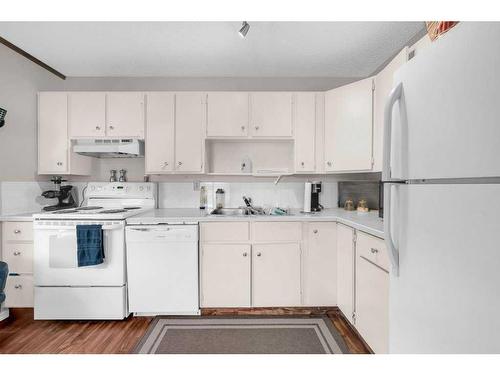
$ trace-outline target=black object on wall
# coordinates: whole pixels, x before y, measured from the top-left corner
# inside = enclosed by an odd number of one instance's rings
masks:
[[[0,108],[0,127],[3,127],[5,123],[5,119],[7,112],[5,109]]]

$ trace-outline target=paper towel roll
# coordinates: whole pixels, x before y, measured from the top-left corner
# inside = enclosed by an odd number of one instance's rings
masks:
[[[307,182],[305,183],[304,196],[304,207],[303,212],[309,213],[310,211],[311,213],[311,194],[312,184],[311,182]]]

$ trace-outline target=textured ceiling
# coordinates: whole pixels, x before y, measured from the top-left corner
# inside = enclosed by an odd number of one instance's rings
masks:
[[[247,37],[243,40],[237,32],[242,22],[40,22],[0,22],[0,36],[8,40],[68,76],[127,76],[134,77],[157,76],[184,77],[364,77],[369,75],[424,28],[423,22],[249,22],[251,27]]]

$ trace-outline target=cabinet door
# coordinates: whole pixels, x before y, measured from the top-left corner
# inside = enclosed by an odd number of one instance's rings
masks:
[[[354,324],[354,286],[355,288],[354,271],[355,254],[354,243],[354,230],[351,228],[341,224],[337,224],[337,252],[338,256],[337,263],[337,304],[339,308],[351,324]]]
[[[303,258],[303,264],[304,280],[303,291],[304,305],[309,306],[337,306],[337,237],[337,230],[336,223],[332,222],[316,223],[307,223],[307,246]]]
[[[175,170],[178,172],[201,172],[203,165],[202,145],[203,139],[202,133],[203,129],[204,111],[202,97],[202,93],[177,93],[175,103],[175,160]]]
[[[63,92],[40,92],[38,98],[38,174],[65,174],[69,172],[68,159],[69,149],[67,119],[67,94]]]
[[[248,133],[249,110],[248,109],[249,94],[245,92],[212,92],[207,94],[207,111],[208,115],[207,122],[207,136],[212,137],[246,137]]]
[[[251,250],[250,245],[240,244],[202,244],[201,265],[201,307],[250,307],[251,287],[250,289],[251,277]]]
[[[327,92],[325,96],[325,171],[356,171],[371,170],[372,166],[372,103],[373,81],[371,77]]]
[[[160,173],[173,171],[175,159],[174,158],[174,151],[175,101],[175,94],[166,92],[147,93],[147,115],[145,151],[145,164],[147,173]]]
[[[298,243],[289,243],[287,244],[265,244],[253,245],[252,250],[252,305],[256,307],[283,306],[301,306],[300,257],[300,247]]]
[[[14,308],[32,308],[34,304],[33,302],[34,298],[33,287],[33,276],[29,275],[9,275],[6,282],[5,291],[6,299],[4,303],[5,307]]]
[[[295,128],[295,170],[298,172],[315,172],[315,143],[316,139],[315,135],[316,129],[316,93],[295,93],[295,114],[294,118]]]
[[[92,138],[105,136],[105,125],[106,95],[102,92],[72,92],[68,94],[69,126],[71,138],[87,137]]]
[[[251,104],[251,114],[250,119],[251,135],[254,137],[292,137],[292,93],[282,92],[256,92],[250,94]]]
[[[374,105],[374,124],[373,147],[373,154],[374,160],[373,171],[382,171],[383,140],[384,109],[386,101],[393,87],[393,76],[396,71],[408,61],[408,47],[406,47],[380,72],[379,72],[375,78]]]
[[[110,137],[125,137],[144,138],[144,94],[140,92],[110,92],[106,94],[107,121],[106,130],[106,135]]]
[[[358,331],[374,352],[378,354],[388,353],[389,299],[389,273],[361,256],[357,256],[356,261],[356,320],[355,324]]]

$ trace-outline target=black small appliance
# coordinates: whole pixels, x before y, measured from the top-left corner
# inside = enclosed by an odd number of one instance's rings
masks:
[[[311,184],[311,211],[316,212],[320,211],[324,208],[323,207],[319,202],[319,193],[321,192],[322,184],[320,181],[313,181]]]
[[[43,208],[44,211],[53,211],[62,209],[71,208],[77,207],[77,202],[75,198],[75,193],[72,185],[65,185],[61,186],[62,182],[66,182],[59,176],[55,176],[51,180],[55,185],[55,189],[53,190],[44,191],[42,194],[43,197],[48,198],[58,198],[58,204],[44,207]]]

